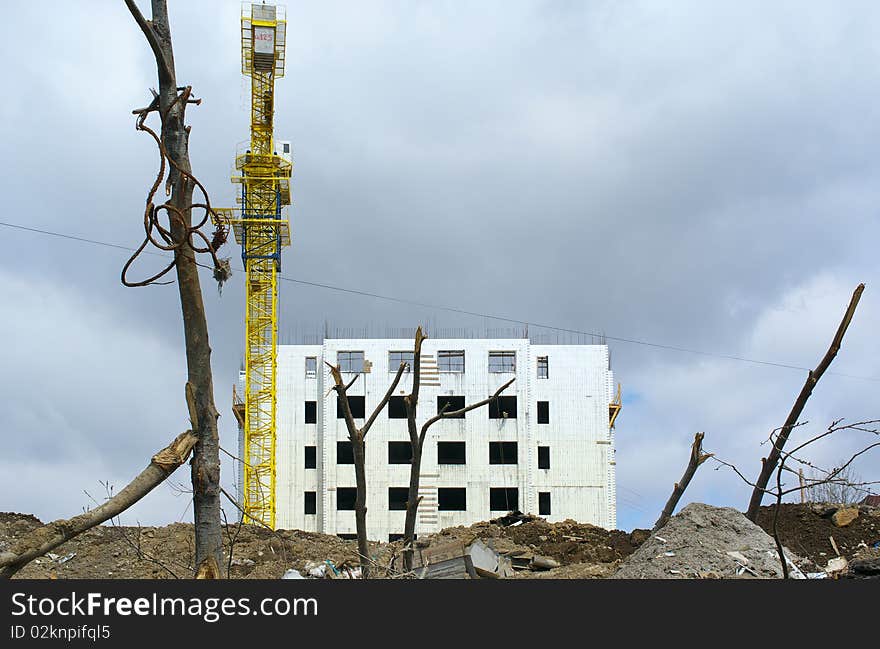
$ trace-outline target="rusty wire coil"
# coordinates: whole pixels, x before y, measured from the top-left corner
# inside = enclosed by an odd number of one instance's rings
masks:
[[[229,259],[219,259],[216,252],[227,240],[229,229],[218,220],[216,212],[211,206],[207,191],[194,175],[180,168],[169,155],[161,139],[145,122],[150,113],[159,112],[163,123],[169,112],[178,102],[199,104],[201,99],[190,99],[191,86],[183,87],[165,111],[159,111],[157,94],[149,107],[132,111],[136,116],[136,130],[147,132],[154,139],[160,154],[160,168],[147,196],[144,214],[144,240],[124,265],[121,274],[121,281],[125,286],[132,287],[172,283],[157,281],[169,272],[177,263],[180,249],[185,245],[195,253],[206,253],[212,255],[214,276],[220,288],[231,273]],[[149,244],[161,250],[174,252],[174,259],[158,273],[139,281],[130,281],[127,276],[131,266]],[[166,194],[170,196],[175,174],[185,182],[191,182],[202,194],[204,202],[191,202],[180,209],[168,201],[156,206],[153,201],[155,194],[167,173]],[[187,223],[185,214],[197,208],[205,211],[195,224]],[[210,239],[201,230],[212,216],[217,226]],[[175,240],[172,229],[175,224],[183,228],[184,236],[179,240]],[[164,226],[160,219],[162,212],[166,214],[168,227]],[[200,246],[198,240],[205,244]]]

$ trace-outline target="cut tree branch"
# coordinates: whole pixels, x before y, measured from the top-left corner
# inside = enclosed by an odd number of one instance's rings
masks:
[[[167,59],[162,49],[156,34],[153,29],[153,25],[151,21],[147,21],[133,0],[124,0],[126,5],[135,21],[142,31],[154,55],[159,71],[160,78],[164,77],[167,80],[174,77]]]
[[[61,519],[48,524],[34,531],[22,539],[8,552],[0,554],[0,578],[10,578],[30,561],[50,551],[79,534],[116,516],[137,502],[165,480],[175,470],[186,461],[198,438],[192,431],[188,430],[181,434],[168,446],[154,455],[146,468],[116,495],[94,509],[70,519]]]
[[[793,406],[767,458],[762,460],[762,468],[752,493],[746,515],[751,521],[755,522],[768,482],[779,462],[782,450],[799,418],[814,388],[835,357],[841,346],[843,338],[853,317],[864,288],[864,284],[859,284],[855,289],[848,307],[838,328],[830,347],[817,367],[809,373],[804,385]]]
[[[658,519],[653,528],[653,532],[664,526],[673,513],[680,499],[690,482],[699,466],[714,455],[711,453],[704,453],[702,450],[702,444],[704,437],[704,432],[697,432],[694,437],[689,462],[680,481],[675,483],[673,491]]]

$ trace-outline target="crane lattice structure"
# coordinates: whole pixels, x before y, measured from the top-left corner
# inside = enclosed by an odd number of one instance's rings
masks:
[[[236,241],[241,247],[246,283],[245,360],[243,401],[235,398],[233,409],[243,433],[243,475],[241,489],[242,505],[248,522],[260,522],[274,529],[276,512],[275,483],[277,331],[278,297],[277,276],[281,269],[281,248],[290,245],[290,228],[281,210],[291,203],[290,181],[292,170],[289,143],[284,143],[283,155],[278,155],[273,130],[275,79],[284,75],[286,35],[286,21],[283,7],[264,4],[244,4],[241,18],[242,74],[251,78],[250,144],[245,152],[237,152],[232,182],[241,185],[239,208],[218,210],[217,221],[231,227]]]

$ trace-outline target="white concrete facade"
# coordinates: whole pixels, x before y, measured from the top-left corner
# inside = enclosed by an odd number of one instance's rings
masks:
[[[536,345],[525,339],[427,339],[423,345],[423,369],[430,373],[441,351],[464,351],[464,372],[441,371],[421,387],[417,421],[419,425],[438,412],[438,397],[457,396],[469,404],[486,398],[511,377],[516,379],[503,395],[516,398],[515,416],[491,418],[487,407],[469,412],[464,419],[443,419],[431,428],[424,446],[421,470],[421,500],[416,533],[430,533],[449,526],[466,525],[503,515],[509,507],[543,516],[552,522],[570,518],[612,529],[616,526],[614,438],[609,426],[609,405],[614,395],[607,345]],[[339,352],[363,352],[365,369],[349,391],[350,396],[363,396],[368,417],[390,385],[398,365],[389,363],[389,352],[412,351],[412,339],[326,339],[323,345],[281,345],[278,352],[276,527],[348,535],[355,534],[355,511],[337,508],[346,488],[355,488],[354,465],[337,463],[337,443],[349,439],[344,420],[337,417],[337,402],[325,361],[337,365]],[[389,488],[407,488],[411,464],[389,463],[389,442],[409,442],[405,419],[390,418],[388,407],[378,416],[366,438],[368,537],[382,541],[403,532],[405,511],[390,509]],[[516,463],[490,463],[491,442],[516,442]],[[464,442],[465,464],[450,464],[438,456],[438,442]],[[515,372],[489,372],[490,352],[514,352]],[[492,505],[490,489],[513,488],[518,501]],[[413,376],[406,372],[395,393],[398,397],[409,393]],[[546,402],[550,421],[539,424],[538,402]],[[538,378],[538,357],[547,358],[547,378]],[[314,447],[314,468],[307,468],[307,447]],[[549,468],[539,468],[539,454],[549,454]],[[306,372],[308,358],[316,359],[314,377]],[[314,498],[314,513],[307,513],[307,498]],[[306,402],[315,402],[313,416],[307,412]],[[497,499],[514,492],[495,492]]]

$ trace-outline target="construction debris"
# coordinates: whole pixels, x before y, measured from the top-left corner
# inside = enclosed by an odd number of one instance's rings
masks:
[[[494,579],[512,577],[514,573],[510,558],[501,555],[477,538],[468,548],[468,553],[475,571],[479,577]]]
[[[635,552],[622,563],[620,569],[611,577],[616,579],[674,578],[779,578],[783,574],[773,539],[760,528],[752,523],[740,512],[731,508],[722,508],[696,503],[692,503],[670,519],[661,530],[663,541],[658,540],[656,535],[650,538]]]
[[[432,535],[420,535],[416,543],[417,556],[427,550],[432,579],[445,574],[461,578],[590,579],[610,577],[637,549],[644,544],[650,561],[665,570],[662,578],[750,578],[772,576],[781,568],[773,539],[765,533],[759,544],[750,539],[755,527],[740,528],[726,521],[729,512],[720,518],[688,522],[681,530],[672,525],[654,534],[642,529],[627,533],[568,520],[554,523],[536,517],[501,517],[508,525],[483,522],[466,527],[448,528]],[[24,568],[18,576],[26,578],[152,578],[189,577],[192,573],[192,525],[175,524],[163,527],[131,527],[99,526],[86,532]],[[220,572],[233,578],[279,579],[290,569],[310,579],[361,579],[356,542],[333,536],[294,530],[270,531],[260,526],[229,527]],[[880,564],[880,509],[860,504],[858,517],[845,527],[836,527],[831,518],[843,506],[791,504],[782,505],[776,518],[782,543],[800,557],[809,558],[813,565],[804,566],[795,556],[792,577],[804,572],[808,578],[828,578],[828,561],[839,556],[849,562],[848,570],[835,573],[838,579],[877,578]],[[402,568],[403,541],[388,543],[370,542],[370,556],[376,578],[429,578],[429,569],[423,565],[408,574]],[[42,523],[30,515],[0,513],[0,554]],[[776,505],[762,508],[757,521],[765,530],[772,530]],[[439,547],[451,544],[454,549],[446,558],[456,560],[441,566]],[[694,551],[711,551],[711,560],[694,560]],[[61,563],[59,559],[75,553],[75,557]],[[656,574],[651,570],[641,570],[648,577]],[[763,566],[773,567],[770,576]],[[229,541],[233,541],[231,562]]]
[[[548,570],[560,567],[559,562],[549,557],[541,556],[535,555],[537,556],[533,556],[529,564],[529,567],[534,570]]]
[[[518,511],[509,512],[507,515],[488,521],[492,524],[504,527],[516,525],[537,520],[539,520],[539,518],[535,516],[523,513],[517,510]]]
[[[830,577],[834,577],[846,571],[848,567],[848,563],[846,559],[841,557],[837,557],[828,561],[825,571]]]

